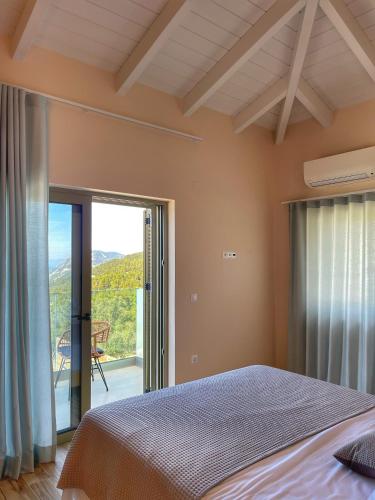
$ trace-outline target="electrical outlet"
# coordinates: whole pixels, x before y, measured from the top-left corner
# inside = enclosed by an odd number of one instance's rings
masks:
[[[197,364],[198,362],[198,354],[193,354],[191,357],[191,363],[193,364]]]

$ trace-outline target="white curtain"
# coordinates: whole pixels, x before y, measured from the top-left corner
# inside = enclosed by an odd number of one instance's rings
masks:
[[[291,288],[289,334],[289,367],[293,370],[317,378],[357,389],[366,392],[375,393],[375,193],[362,194],[312,202],[295,203],[290,208],[291,248]]]
[[[47,222],[48,206],[47,131],[47,104],[44,99],[4,85],[0,85],[0,476],[18,477],[21,472],[32,472],[36,463],[54,460],[56,438],[49,321],[48,268],[48,226]]]

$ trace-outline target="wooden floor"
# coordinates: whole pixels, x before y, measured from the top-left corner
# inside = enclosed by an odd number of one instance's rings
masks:
[[[18,481],[10,480],[4,480],[0,481],[0,500],[16,500],[20,499],[25,500],[50,500],[61,499],[62,493],[56,486],[67,452],[69,444],[65,444],[57,447],[56,463],[44,464],[37,468],[34,473],[26,474],[22,475]]]

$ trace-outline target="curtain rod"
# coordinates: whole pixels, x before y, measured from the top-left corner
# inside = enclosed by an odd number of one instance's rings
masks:
[[[362,194],[375,192],[375,190],[373,189],[367,189],[369,190],[351,191],[353,192],[342,193],[338,193],[330,195],[327,195],[319,197],[313,197],[309,198],[299,199],[284,201],[281,202],[281,205],[287,205],[293,203],[308,201],[316,201],[326,199],[330,199],[336,197],[345,197],[358,194]]]
[[[58,102],[70,106],[79,108],[85,111],[91,112],[118,120],[124,121],[140,127],[152,129],[157,131],[196,143],[202,142],[204,140],[202,137],[193,135],[179,130],[166,127],[149,122],[137,119],[126,115],[118,114],[98,108],[83,104],[79,102],[44,93],[2,81],[0,83],[1,84],[15,87],[28,93],[41,96],[46,98],[49,100]]]

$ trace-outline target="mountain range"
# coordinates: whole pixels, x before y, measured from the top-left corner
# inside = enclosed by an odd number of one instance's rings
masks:
[[[69,275],[71,271],[71,257],[66,259],[52,260],[49,261],[49,271],[50,283],[55,282]],[[94,267],[114,259],[120,259],[124,257],[124,255],[120,253],[111,251],[107,252],[99,250],[92,250],[92,267]]]

